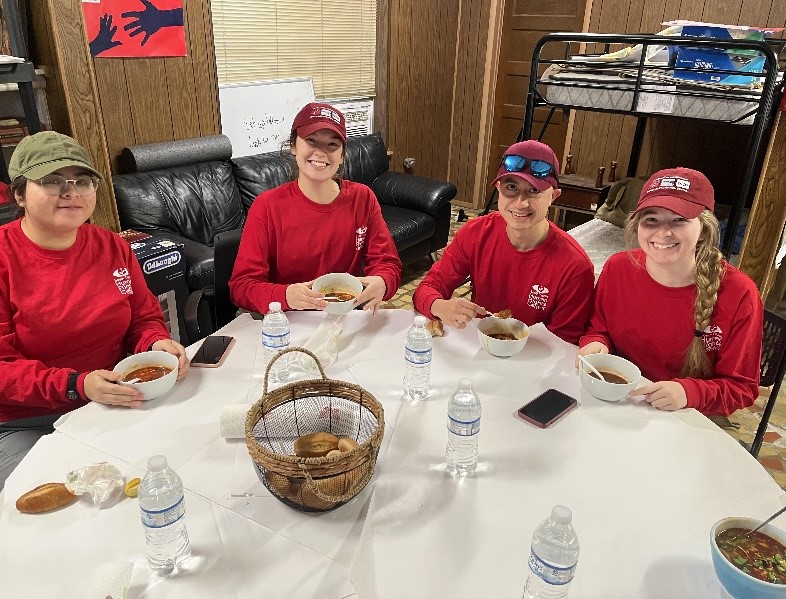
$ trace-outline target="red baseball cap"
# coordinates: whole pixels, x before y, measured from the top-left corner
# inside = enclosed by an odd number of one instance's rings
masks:
[[[539,191],[544,191],[550,187],[559,188],[557,176],[559,169],[559,162],[553,150],[546,144],[533,140],[528,140],[521,142],[515,143],[506,150],[501,161],[497,176],[492,183],[493,185],[502,178],[509,175],[515,176],[524,180]],[[546,177],[534,177],[531,161],[546,162],[552,168]],[[505,159],[509,156],[525,158],[519,165]]]
[[[667,209],[687,219],[697,218],[704,209],[713,210],[715,203],[713,186],[703,173],[689,168],[679,167],[661,170],[655,173],[649,178],[642,189],[634,214],[644,209],[652,207],[659,207]]]
[[[328,129],[335,132],[341,137],[342,141],[346,142],[346,128],[344,115],[339,110],[328,104],[324,103],[309,103],[301,109],[294,119],[292,126],[292,132],[296,132],[299,137],[303,138],[321,129]]]

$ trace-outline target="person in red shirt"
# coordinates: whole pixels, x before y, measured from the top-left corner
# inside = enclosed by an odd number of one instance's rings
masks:
[[[763,323],[763,305],[756,286],[750,278],[727,262],[718,249],[719,225],[714,213],[714,190],[708,179],[700,172],[686,168],[673,168],[655,172],[644,186],[636,208],[626,225],[626,239],[629,247],[640,247],[613,256],[606,262],[597,284],[594,310],[588,330],[579,342],[581,355],[612,352],[634,362],[653,383],[635,390],[635,395],[644,395],[647,402],[658,409],[669,410],[692,407],[706,415],[727,415],[740,408],[750,406],[758,395]]]
[[[564,340],[574,344],[585,330],[592,303],[594,281],[593,266],[588,256],[575,240],[547,219],[548,209],[561,192],[558,186],[558,160],[550,146],[530,139],[515,144],[506,150],[494,183],[498,191],[498,212],[472,219],[457,232],[454,239],[417,288],[412,299],[416,310],[430,318],[438,318],[447,326],[462,328],[476,316],[509,309],[514,317],[530,325],[541,322],[552,332]],[[472,298],[452,297],[454,290],[468,278],[472,281]]]
[[[345,119],[342,113],[328,104],[309,103],[294,118],[289,149],[296,161],[298,173],[296,180],[260,194],[250,208],[229,286],[233,302],[240,308],[266,314],[270,302],[279,302],[286,310],[323,309],[327,304],[322,295],[311,288],[314,278],[331,272],[347,272],[358,276],[365,287],[355,302],[376,313],[381,301],[391,298],[398,288],[401,275],[401,262],[373,191],[365,185],[336,178],[343,161],[346,139]]]
[[[50,130],[22,139],[8,164],[14,198],[23,211],[23,217],[0,227],[0,489],[8,475],[41,436],[53,431],[53,423],[63,414],[91,402],[139,408],[143,396],[133,388],[116,384],[121,375],[110,370],[128,354],[154,349],[168,352],[179,357],[179,378],[185,377],[189,366],[183,346],[170,339],[159,304],[147,287],[143,273],[128,243],[111,231],[86,223],[94,211],[100,175],[93,167],[86,151],[71,138]]]

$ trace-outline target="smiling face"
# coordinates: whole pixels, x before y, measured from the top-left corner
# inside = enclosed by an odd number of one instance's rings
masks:
[[[508,235],[515,248],[518,241],[528,242],[541,241],[548,229],[547,214],[552,202],[560,195],[561,190],[550,187],[540,192],[525,180],[519,177],[511,175],[502,178],[495,184],[499,192],[498,205],[500,214],[507,224]]]
[[[664,208],[657,207],[645,209],[640,219],[637,230],[638,243],[646,255],[648,260],[660,266],[667,267],[671,266],[692,268],[695,263],[696,246],[702,231],[702,225],[698,218],[687,219],[672,211]]]
[[[49,241],[75,239],[78,227],[88,220],[94,211],[96,203],[96,193],[94,189],[88,196],[81,196],[71,182],[65,191],[58,195],[49,195],[38,181],[27,180],[23,194],[16,193],[17,203],[24,208],[23,231],[35,242],[46,247]],[[73,180],[78,177],[93,175],[87,169],[71,166],[56,170],[51,173]]]
[[[297,136],[290,150],[295,157],[299,172],[299,179],[309,179],[313,184],[332,180],[343,162],[343,143],[341,137],[330,129],[321,129],[303,138]]]

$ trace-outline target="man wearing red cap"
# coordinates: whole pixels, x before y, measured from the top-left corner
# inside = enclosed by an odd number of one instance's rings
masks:
[[[714,190],[708,179],[700,172],[686,168],[673,168],[656,172],[645,184],[636,208],[626,226],[626,239],[629,247],[640,247],[612,256],[605,264],[597,285],[594,311],[589,329],[579,342],[581,355],[613,352],[637,364],[645,377],[655,382],[634,391],[654,407],[670,411],[690,406],[707,415],[728,415],[737,409],[751,405],[758,395],[763,319],[763,307],[757,288],[751,279],[724,260],[718,248],[719,226],[714,214]]]
[[[337,172],[343,163],[346,138],[345,120],[342,113],[328,103],[309,103],[297,114],[293,122],[289,148],[297,166],[297,179],[260,194],[249,211],[232,276],[229,282],[232,299],[237,306],[265,314],[271,302],[279,302],[286,310],[323,309],[327,304],[322,294],[311,289],[312,280],[331,272],[347,272],[358,276],[365,287],[355,303],[375,313],[383,300],[388,299],[396,292],[400,280],[401,263],[390,232],[382,216],[379,204],[372,190],[363,184],[340,179]]]
[[[557,177],[559,165],[553,150],[545,144],[530,140],[514,144],[505,152],[494,184],[499,192],[498,211],[472,220],[459,230],[452,242],[418,287],[413,298],[415,308],[427,317],[439,319],[448,326],[464,328],[475,316],[510,309],[514,317],[530,325],[541,322],[552,332],[570,343],[575,343],[584,331],[592,302],[594,278],[592,262],[573,238],[547,220],[548,208],[561,193]],[[472,281],[472,299],[452,297],[453,292],[469,276]]]

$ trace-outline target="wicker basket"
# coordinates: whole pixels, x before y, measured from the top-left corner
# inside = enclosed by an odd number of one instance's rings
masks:
[[[384,434],[384,410],[375,397],[361,387],[347,382],[328,379],[315,355],[304,348],[291,348],[278,353],[270,363],[265,371],[263,396],[249,410],[246,421],[246,443],[260,479],[273,495],[289,506],[304,511],[328,511],[346,503],[361,491],[372,477],[377,456]],[[268,392],[268,381],[271,365],[282,356],[292,352],[302,352],[312,356],[318,367],[322,378],[294,382]],[[333,457],[302,458],[294,455],[294,442],[299,436],[320,431],[355,439],[360,447]]]

